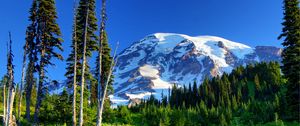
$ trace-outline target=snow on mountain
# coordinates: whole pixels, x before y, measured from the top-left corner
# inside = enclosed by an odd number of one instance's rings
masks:
[[[269,46],[258,46],[253,48],[238,42],[234,42],[226,39],[214,36],[199,36],[193,37],[181,34],[165,33],[157,33],[148,36],[134,43],[129,47],[121,52],[118,56],[118,61],[114,73],[114,95],[109,96],[114,108],[117,105],[127,105],[131,100],[138,99],[146,99],[153,95],[160,100],[162,94],[167,95],[169,90],[173,84],[177,84],[179,86],[187,85],[196,81],[199,85],[205,77],[213,77],[221,75],[225,72],[230,73],[234,67],[251,63],[266,61],[281,61],[280,55],[282,51],[280,48]],[[65,89],[70,92],[66,86],[65,82],[51,81],[47,87],[50,94],[60,94]]]
[[[240,43],[231,41],[226,39],[214,36],[199,36],[193,37],[181,34],[165,33],[154,33],[156,34],[149,35],[133,44],[118,55],[119,60],[114,71],[114,87],[115,93],[113,97],[117,97],[119,101],[121,98],[123,102],[130,99],[139,98],[146,98],[153,94],[159,99],[162,93],[167,94],[167,91],[173,84],[186,85],[195,81],[200,82],[204,79],[205,76],[212,77],[220,75],[225,72],[229,73],[234,68],[238,66],[256,62],[267,61],[280,61],[281,49],[275,47],[265,46],[258,46],[254,48],[248,46]]]
[[[139,68],[139,71],[141,75],[142,76],[146,78],[148,78],[152,81],[150,82],[153,83],[152,88],[155,89],[165,89],[173,87],[171,86],[173,85],[169,83],[160,79],[159,72],[158,68],[154,66],[148,65],[147,64]]]

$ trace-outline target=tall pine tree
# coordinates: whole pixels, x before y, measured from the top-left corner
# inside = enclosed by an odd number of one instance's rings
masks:
[[[80,105],[79,122],[79,126],[82,126],[83,124],[84,119],[83,118],[84,114],[83,116],[83,109],[84,97],[85,81],[85,71],[87,58],[86,60],[87,41],[88,23],[89,17],[88,19],[89,11],[89,1],[85,1],[87,2],[86,5],[86,10],[84,27],[83,38],[84,42],[83,40],[83,57],[82,62],[81,77],[80,98]]]
[[[105,30],[106,26],[107,15],[106,12],[106,0],[102,0],[101,19],[100,32],[99,51],[98,55],[96,58],[96,65],[95,76],[96,78],[97,76],[98,80],[96,80],[101,82],[95,83],[94,87],[92,91],[92,101],[96,102],[97,96],[97,95],[102,96],[99,94],[103,94],[103,90],[101,90],[102,89],[104,89],[105,83],[107,79],[109,70],[110,70],[110,64],[112,60],[112,58],[110,54],[111,52],[111,48],[109,47],[107,34]],[[111,78],[109,81],[108,92],[111,93],[113,92],[112,84],[113,80],[113,76],[111,76]],[[99,79],[98,77],[101,70],[100,78]],[[98,84],[100,84],[100,87],[98,87]],[[101,69],[98,68],[101,66]],[[102,92],[97,92],[100,91]]]
[[[77,22],[76,21],[76,7],[77,9],[76,1],[74,1],[74,6],[73,11],[74,14],[73,21],[74,19],[73,24],[73,40],[74,44],[73,48],[74,52],[74,61],[73,70],[74,68],[73,72],[75,72],[72,74],[77,75],[77,69],[77,44],[76,27]],[[76,98],[77,92],[77,76],[73,76],[73,96],[72,107],[73,113],[72,118],[73,126],[76,126],[77,121],[76,106],[76,102],[77,102],[76,100],[77,96]]]
[[[83,38],[86,13],[87,8],[86,7],[88,1],[89,3],[89,9],[87,29],[87,43],[86,54],[88,60],[91,56],[92,58],[92,53],[98,49],[97,44],[98,38],[95,32],[97,31],[97,22],[95,10],[96,6],[94,5],[96,4],[95,0],[80,0],[79,3],[76,14],[76,28],[77,56],[77,61],[76,65],[77,73],[76,72],[77,83],[81,82],[80,81],[81,73],[82,69],[82,65],[81,63],[83,59],[83,46],[84,38]],[[73,40],[71,46],[73,50],[72,51],[69,55],[67,59],[67,66],[65,76],[67,77],[69,88],[73,83],[74,72],[74,68],[75,62],[74,64],[75,50],[74,46],[75,44],[75,40]],[[95,83],[95,79],[91,73],[90,71],[90,67],[88,63],[85,64],[86,67],[85,70],[85,78],[87,82],[91,83]]]
[[[63,50],[62,47],[62,42],[60,29],[56,21],[57,17],[57,15],[55,5],[55,1],[53,0],[38,0],[37,20],[38,24],[37,29],[37,34],[36,38],[38,47],[37,48],[39,55],[39,64],[38,71],[39,75],[38,88],[37,102],[35,107],[34,120],[35,124],[38,124],[38,116],[40,112],[40,110],[42,99],[44,95],[44,85],[46,77],[45,73],[46,69],[45,68],[49,65],[55,65],[50,61],[53,57],[61,60],[63,59],[61,55],[59,53],[55,52],[56,49]]]
[[[73,27],[74,31],[73,35],[72,46],[71,44],[72,51],[69,55],[67,59],[67,66],[65,75],[67,78],[68,87],[72,87],[72,86],[74,82],[74,75],[76,79],[76,84],[79,84],[81,80],[82,70],[83,53],[84,43],[84,36],[85,26],[87,27],[86,40],[86,60],[88,60],[91,56],[92,58],[92,53],[98,49],[97,47],[97,43],[98,39],[96,34],[95,33],[97,30],[97,22],[95,10],[96,6],[94,5],[96,4],[95,0],[80,0],[79,3],[78,8],[77,8],[75,17],[74,22],[75,25]],[[87,83],[92,84],[90,83],[95,83],[95,79],[91,73],[90,71],[90,67],[88,63],[89,62],[85,62],[84,78]],[[87,15],[86,9],[87,11],[87,4],[89,12],[87,17],[86,15]],[[85,25],[86,21],[86,18],[88,18],[87,25]],[[76,72],[74,72],[74,67],[76,68]],[[76,57],[75,55],[75,49],[77,50],[76,52]],[[77,46],[75,48],[75,44],[76,42]],[[74,62],[75,60],[75,56],[76,58],[76,63]],[[76,40],[75,38],[74,36],[76,36]]]
[[[25,39],[28,44],[28,48],[26,49],[28,60],[29,58],[29,64],[28,62],[27,69],[25,79],[25,90],[26,108],[26,118],[30,123],[30,107],[32,99],[31,100],[32,95],[31,93],[35,82],[34,73],[36,72],[36,68],[35,65],[37,61],[36,45],[35,40],[36,36],[37,18],[37,0],[33,0],[33,2],[29,12],[30,13],[29,20],[32,23],[27,27],[26,32],[26,37]]]
[[[111,49],[109,46],[107,35],[108,34],[104,31],[103,30],[99,38],[103,38],[100,41],[100,47],[99,51],[102,50],[98,55],[96,58],[96,62],[95,75],[94,73],[95,78],[98,78],[100,72],[99,71],[99,66],[101,66],[101,70],[100,79],[97,80],[97,82],[100,81],[100,83],[95,83],[92,87],[91,94],[92,92],[92,102],[96,103],[97,99],[97,95],[102,94],[104,89],[105,83],[107,79],[109,70],[111,66],[110,65],[110,64],[112,60],[111,53]],[[112,85],[114,76],[113,75],[109,78],[111,78],[109,82],[108,88],[108,92],[109,94],[113,93],[113,90]],[[99,63],[101,58],[101,64],[98,63],[98,61]],[[98,84],[100,84],[100,87],[98,87]],[[100,91],[102,92],[97,92]],[[101,57],[100,55],[101,53]]]
[[[282,55],[283,60],[282,61],[283,64],[282,71],[284,75],[288,80],[287,89],[288,89],[287,94],[287,99],[290,117],[294,120],[299,120],[300,116],[300,103],[299,99],[300,85],[300,78],[299,80],[300,72],[300,17],[299,0],[284,0],[284,21],[282,24],[283,26],[282,33],[279,37],[279,39],[283,38],[284,40],[282,44],[284,47]]]
[[[102,47],[100,47],[102,51],[101,52],[101,70],[100,79],[96,80],[101,82],[100,83],[100,84],[101,92],[97,92],[99,91],[98,87],[97,89],[99,83],[94,83],[96,84],[92,86],[92,102],[96,102],[97,97],[98,93],[102,94],[103,92],[103,90],[101,90],[102,89],[104,88],[104,85],[107,78],[110,67],[110,64],[112,60],[112,57],[110,56],[111,48],[109,47],[107,35],[105,31],[103,31],[100,36],[104,37],[100,40],[101,46]],[[99,74],[99,68],[100,64],[98,63],[100,59],[100,55],[98,53],[98,56],[96,58],[96,65],[95,72],[94,76],[98,78]],[[113,76],[112,76],[109,83],[109,88],[108,92],[112,92],[113,91],[112,88]]]

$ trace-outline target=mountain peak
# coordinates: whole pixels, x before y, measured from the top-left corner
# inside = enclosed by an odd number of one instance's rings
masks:
[[[253,48],[241,43],[228,40],[220,37],[212,36],[196,36],[194,37],[182,34],[170,33],[156,33],[149,35],[127,48],[118,55],[120,61],[116,64],[116,68],[114,72],[115,78],[114,88],[116,97],[119,97],[127,99],[136,98],[146,98],[151,94],[153,94],[159,98],[162,92],[169,89],[174,83],[181,85],[192,83],[194,81],[201,82],[206,76],[211,77],[221,75],[225,72],[230,73],[234,67],[241,65],[263,61],[280,61],[280,49],[272,47],[263,47]],[[266,54],[263,50],[268,50]]]

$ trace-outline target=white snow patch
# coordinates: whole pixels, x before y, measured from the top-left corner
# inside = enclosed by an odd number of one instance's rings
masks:
[[[164,89],[172,87],[172,85],[165,81],[160,78],[159,73],[159,67],[155,66],[147,65],[147,64],[139,68],[139,71],[141,75],[142,76],[150,79],[153,84],[153,89]]]
[[[139,71],[142,76],[146,77],[155,78],[159,78],[159,71],[156,69],[159,69],[155,66],[147,65],[147,64],[139,68]]]
[[[112,95],[107,96],[111,99],[110,100],[112,103],[111,107],[114,108],[116,108],[121,105],[127,105],[129,101],[128,99],[123,99],[123,98]]]
[[[146,97],[148,97],[153,93],[149,92],[141,92],[143,93],[132,94],[126,93],[124,94],[130,98],[128,99],[133,99],[137,98],[138,99],[142,99]]]

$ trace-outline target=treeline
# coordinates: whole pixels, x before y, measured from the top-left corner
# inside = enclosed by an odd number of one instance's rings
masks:
[[[254,65],[252,64],[248,65],[245,67],[240,66],[233,70],[231,74],[224,73],[221,77],[215,77],[211,79],[205,78],[202,84],[198,88],[196,82],[192,86],[190,85],[187,87],[179,88],[175,85],[171,93],[170,102],[170,106],[180,107],[184,106],[189,107],[198,105],[196,103],[204,102],[210,109],[214,106],[231,107],[236,108],[237,105],[251,101],[261,101],[274,100],[276,95],[282,95],[277,93],[283,88],[284,80],[281,75],[280,71],[280,67],[279,63],[272,62],[268,63],[259,63]]]
[[[288,107],[285,99],[286,89],[285,79],[281,75],[279,63],[272,62],[268,63],[251,64],[244,67],[242,66],[235,68],[231,74],[224,74],[220,77],[208,78],[205,79],[202,84],[197,84],[196,82],[192,85],[179,87],[175,84],[169,96],[164,96],[161,101],[156,99],[152,96],[146,102],[133,109],[136,109],[144,114],[146,121],[150,125],[157,125],[161,124],[168,125],[182,124],[187,125],[187,124],[196,125],[236,125],[259,124],[275,121],[280,122],[279,119],[285,119],[288,115],[285,110]]]

